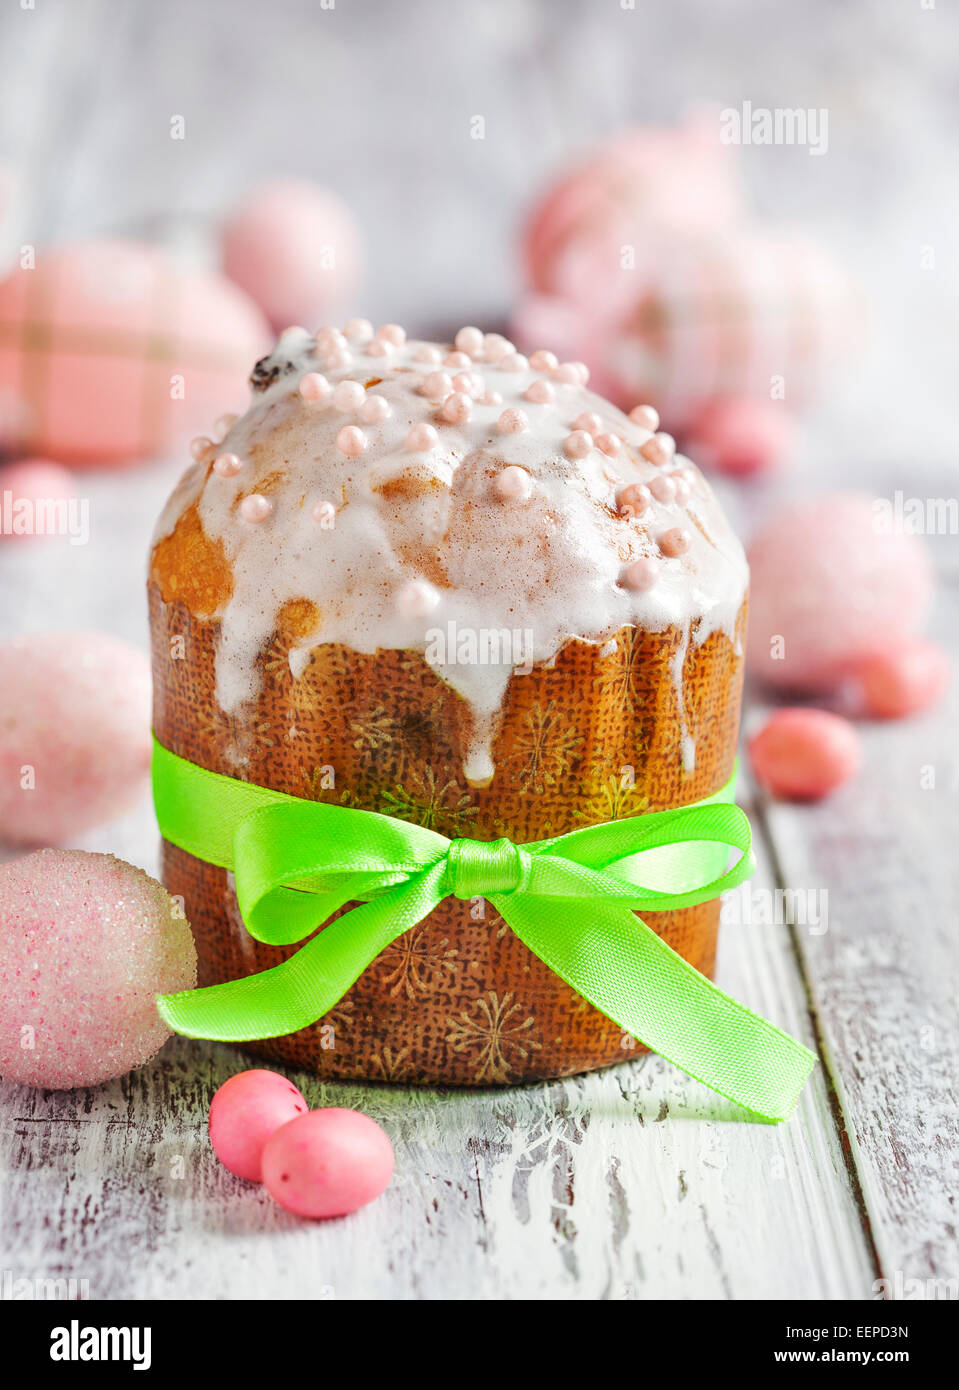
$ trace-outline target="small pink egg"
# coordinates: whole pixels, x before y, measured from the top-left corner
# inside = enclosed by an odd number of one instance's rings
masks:
[[[621,581],[626,588],[639,592],[646,591],[656,583],[660,572],[659,566],[655,559],[648,556],[644,556],[631,563],[625,570]]]
[[[949,664],[945,652],[931,641],[913,639],[867,658],[856,669],[854,675],[860,687],[865,713],[874,718],[902,718],[927,708],[937,702],[948,684]]]
[[[0,536],[12,540],[42,539],[50,535],[67,533],[64,523],[70,518],[64,505],[77,495],[76,476],[59,464],[40,459],[26,459],[0,468]],[[9,512],[11,520],[9,528],[3,525],[3,518]],[[9,507],[4,506],[4,496],[10,494]]]
[[[655,433],[659,428],[660,418],[658,413],[651,405],[643,404],[634,407],[629,413],[629,418],[643,428]]]
[[[371,1202],[382,1193],[390,1181],[394,1165],[393,1145],[379,1124],[360,1112],[330,1106],[295,1118],[274,1132],[267,1140],[262,1155],[262,1179],[268,1191],[281,1206],[297,1215],[314,1218],[346,1215]]]
[[[799,707],[788,707],[776,711],[757,734],[749,741],[749,753],[757,780],[780,799],[819,800],[854,776],[860,767],[861,755],[859,736],[850,722],[835,714],[823,710]]]
[[[331,393],[331,387],[326,377],[319,373],[312,372],[304,375],[300,380],[298,390],[303,399],[312,402],[321,402],[327,399]]]
[[[212,1146],[220,1162],[238,1177],[255,1182],[262,1181],[261,1165],[264,1145],[273,1133],[285,1124],[309,1110],[302,1093],[285,1077],[268,1069],[245,1070],[229,1078],[215,1093],[209,1110],[209,1133]]]
[[[458,331],[455,338],[455,347],[460,351],[466,354],[471,358],[478,356],[483,348],[484,335],[480,329],[474,326],[465,326]]]

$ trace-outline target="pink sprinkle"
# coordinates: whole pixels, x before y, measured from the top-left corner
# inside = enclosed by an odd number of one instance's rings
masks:
[[[324,365],[327,370],[336,370],[348,368],[352,366],[353,360],[352,356],[347,350],[337,349],[324,359]]]
[[[573,429],[584,431],[594,436],[602,432],[602,422],[599,416],[593,412],[582,412],[573,422]]]
[[[649,484],[649,490],[658,501],[666,505],[673,503],[676,499],[676,484],[669,475],[661,475],[653,478]]]
[[[345,338],[360,342],[366,342],[373,337],[373,325],[367,318],[355,318],[348,321],[343,330]]]
[[[316,335],[316,350],[319,355],[328,355],[346,349],[347,341],[343,334],[331,327],[327,327],[318,331]]]
[[[326,376],[312,371],[301,378],[298,389],[301,396],[306,400],[312,402],[320,402],[324,400],[330,395],[331,388]]]
[[[460,370],[469,369],[472,364],[470,356],[464,352],[460,351],[450,351],[445,358],[445,363],[448,367]]]
[[[567,363],[562,363],[555,368],[552,375],[555,380],[563,384],[580,385],[581,383],[579,370],[577,364],[569,362]]]
[[[421,452],[428,451],[436,447],[439,442],[439,437],[435,427],[425,423],[419,423],[412,428],[406,438],[406,448],[412,451]]]
[[[222,441],[236,423],[238,416],[232,413],[226,413],[218,417],[214,425],[214,435],[217,442]]]
[[[243,498],[239,506],[239,513],[243,520],[249,523],[258,524],[270,517],[273,512],[273,503],[266,497],[260,494],[253,493]]]
[[[632,517],[637,517],[645,513],[649,506],[651,498],[650,490],[643,484],[629,484],[618,494],[617,503],[620,514]]]
[[[499,369],[510,372],[528,371],[529,367],[528,359],[523,355],[515,352],[505,355],[499,362]]]
[[[367,396],[359,410],[360,419],[365,423],[376,423],[384,421],[391,416],[392,410],[386,398],[378,394],[372,394]]]
[[[358,427],[351,425],[342,427],[337,435],[336,443],[340,452],[349,457],[356,457],[363,453],[367,446],[366,436]]]
[[[493,480],[492,488],[495,495],[503,501],[522,501],[528,499],[532,492],[532,480],[527,470],[515,465],[510,465],[502,470]]]
[[[466,326],[459,330],[455,338],[455,345],[457,349],[472,358],[478,356],[483,348],[484,336],[481,330],[474,326]]]
[[[503,357],[507,356],[515,351],[515,345],[500,334],[493,333],[484,335],[484,357],[491,362],[499,362]]]
[[[429,344],[423,344],[414,352],[414,360],[419,363],[430,365],[438,365],[442,360],[442,352],[436,347]]]
[[[434,587],[426,581],[414,580],[404,585],[396,594],[396,604],[398,611],[409,617],[425,617],[435,609],[439,602],[439,595]]]
[[[550,351],[541,349],[533,352],[529,360],[531,368],[538,371],[553,371],[558,365],[558,360],[555,354]]]
[[[619,454],[622,448],[622,441],[618,434],[610,432],[604,432],[596,436],[596,446],[605,454],[610,457],[614,457]]]
[[[662,553],[669,557],[678,557],[688,550],[691,540],[690,531],[678,527],[667,530],[659,537],[659,546]]]
[[[210,438],[203,436],[198,436],[193,439],[190,444],[190,451],[194,460],[201,461],[214,446],[213,442]]]
[[[235,453],[224,453],[217,457],[213,466],[215,472],[220,476],[225,478],[234,476],[242,470],[242,460]]]
[[[658,466],[663,466],[669,461],[675,449],[675,444],[671,436],[662,434],[655,434],[640,447],[640,454],[648,461]],[[670,449],[665,441],[672,443],[672,449]]]
[[[406,332],[399,324],[389,323],[379,327],[376,331],[376,338],[381,341],[389,343],[394,347],[402,346],[406,340]]]
[[[451,423],[461,424],[469,420],[472,412],[472,401],[467,393],[455,392],[446,397],[442,406],[441,413],[444,419]]]
[[[585,430],[574,430],[564,439],[564,450],[569,457],[580,458],[587,456],[593,447],[593,436]]]
[[[393,344],[387,340],[375,338],[367,344],[364,350],[365,354],[369,357],[387,357],[392,355],[394,350]]]
[[[452,389],[452,383],[450,375],[444,371],[435,371],[428,374],[422,381],[420,388],[421,394],[435,400],[440,400],[449,394]]]
[[[625,587],[638,592],[647,590],[655,584],[659,574],[659,566],[653,557],[644,556],[631,563],[624,571],[621,582]]]
[[[360,382],[353,380],[346,380],[338,383],[332,393],[332,402],[337,409],[344,412],[357,409],[363,401],[365,394],[364,389]]]
[[[497,428],[500,433],[507,434],[515,434],[529,431],[529,420],[524,411],[510,408],[502,412],[497,421]]]
[[[549,404],[555,401],[555,390],[549,382],[542,379],[537,379],[529,386],[524,394],[525,399],[538,404]]]
[[[317,503],[312,509],[312,517],[315,522],[323,527],[328,528],[333,524],[335,518],[336,512],[335,506],[332,502],[324,500]]]
[[[634,407],[629,413],[629,418],[635,423],[643,428],[653,432],[657,431],[659,427],[659,414],[653,407],[647,404],[642,404]]]

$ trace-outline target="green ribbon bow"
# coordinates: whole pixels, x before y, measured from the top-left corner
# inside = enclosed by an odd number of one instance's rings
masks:
[[[787,1118],[816,1059],[805,1047],[722,992],[673,950],[635,914],[701,904],[743,881],[754,870],[748,819],[732,800],[735,778],[715,796],[693,805],[617,820],[536,842],[452,840],[420,826],[376,813],[305,800],[215,774],[154,743],[153,782],[158,824],[165,839],[210,864],[234,870],[239,908],[252,937],[277,946],[300,942],[350,900],[362,903],[330,923],[284,963],[253,976],[158,998],[158,1010],[172,1029],[189,1036],[236,1042],[293,1033],[323,1017],[388,945],[427,916],[446,896],[487,898],[522,942],[572,988],[625,1030],[689,1074],[765,1120]],[[740,851],[738,863],[724,871],[730,848]]]

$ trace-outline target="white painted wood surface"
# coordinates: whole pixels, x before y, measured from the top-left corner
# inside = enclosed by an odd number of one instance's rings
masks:
[[[55,1096],[0,1083],[0,1276],[81,1279],[91,1297],[869,1299],[878,1279],[950,1279],[959,1275],[955,1209],[959,1062],[956,699],[912,724],[864,728],[867,764],[859,783],[815,810],[770,805],[745,790],[761,851],[753,898],[782,886],[829,891],[829,931],[726,922],[717,977],[725,988],[820,1050],[823,1058],[788,1126],[758,1126],[657,1058],[550,1085],[493,1093],[327,1085],[296,1075],[310,1102],[357,1105],[385,1124],[397,1148],[397,1178],[379,1203],[344,1221],[304,1225],[219,1168],[205,1138],[206,1109],[215,1086],[245,1063],[239,1051],[176,1040],[142,1071],[99,1089]],[[798,215],[805,206],[858,252],[883,316],[917,300],[903,248],[946,235],[937,189],[955,170],[955,149],[940,134],[956,104],[946,38],[958,34],[954,15],[898,15],[877,33],[868,4],[780,10],[775,23],[761,3],[736,5],[737,21],[692,0],[635,14],[588,5],[518,3],[463,7],[450,27],[447,6],[338,3],[333,13],[293,0],[271,6],[39,2],[0,19],[0,158],[17,163],[22,185],[12,242],[119,228],[189,235],[251,178],[277,167],[323,174],[350,196],[376,233],[365,312],[423,329],[460,316],[492,324],[512,292],[508,237],[530,186],[571,146],[629,116],[668,118],[694,96],[832,104],[835,153],[811,169],[792,159],[749,166],[759,202]],[[955,490],[952,423],[955,307],[942,292],[902,322],[811,423],[799,486],[866,478]],[[61,551],[0,545],[0,636],[41,628],[100,626],[145,644],[145,604],[140,587],[150,525],[177,467],[170,463],[84,484],[92,505],[92,544]],[[464,120],[486,110],[492,134],[436,220],[413,214],[439,168],[462,169]],[[148,805],[85,842],[155,870],[156,834]],[[955,551],[934,542],[946,583],[936,626],[959,658]],[[185,110],[191,134],[182,150],[165,140],[169,114]],[[758,514],[775,488],[730,501],[745,516]],[[901,84],[908,58],[921,74],[925,97]],[[660,89],[634,80],[651,53]],[[918,770],[934,765],[936,790],[922,790]],[[886,406],[895,392],[911,394],[911,409]],[[359,46],[374,14],[380,38]],[[864,37],[873,72],[861,73]]]

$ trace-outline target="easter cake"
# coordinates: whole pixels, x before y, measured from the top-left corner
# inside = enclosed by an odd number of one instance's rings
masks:
[[[149,571],[156,737],[168,750],[213,772],[285,793],[416,822],[449,837],[523,842],[700,800],[726,786],[735,768],[748,576],[743,551],[700,472],[678,453],[648,405],[627,415],[587,389],[587,369],[539,350],[526,359],[503,337],[464,327],[450,346],[408,340],[401,327],[354,320],[341,331],[289,329],[253,371],[250,409],[193,443],[194,462],[174,491],[156,528]],[[249,1048],[332,1077],[487,1085],[569,1074],[622,1060],[638,1045],[533,955],[485,900],[450,897],[375,959],[330,1013],[308,1028]],[[242,923],[231,873],[164,842],[162,875],[170,892],[182,897],[196,936],[201,986],[261,972],[293,952],[253,940]],[[713,967],[720,904],[712,901],[643,917],[674,949],[707,976]]]

